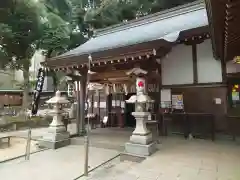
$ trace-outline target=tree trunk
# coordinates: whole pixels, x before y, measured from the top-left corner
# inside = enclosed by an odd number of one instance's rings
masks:
[[[23,93],[22,109],[24,110],[24,109],[28,108],[29,104],[29,92],[30,88],[29,81],[29,67],[25,67],[23,70],[23,76],[24,80]]]

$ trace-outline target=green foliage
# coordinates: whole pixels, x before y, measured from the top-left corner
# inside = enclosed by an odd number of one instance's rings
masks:
[[[46,55],[48,58],[52,57],[76,47],[83,43],[87,40],[84,36],[86,33],[78,28],[82,28],[83,24],[82,18],[84,14],[80,4],[76,0],[76,4],[73,4],[72,1],[64,0],[58,1],[60,0],[40,0],[42,7],[43,5],[44,13],[43,11],[45,21],[43,27],[43,32],[42,37],[39,42],[39,48],[46,50]],[[77,32],[76,29],[79,29]]]
[[[2,57],[1,62],[2,66],[8,65],[14,68],[19,69],[26,69],[31,65],[29,60],[32,56],[35,51],[35,43],[39,38],[41,33],[40,32],[41,26],[40,15],[38,9],[33,0],[2,0],[0,3],[0,34],[1,56]]]
[[[39,41],[39,48],[43,49],[48,51],[48,53],[51,51],[51,53],[55,53],[56,56],[57,54],[57,52],[61,52],[66,50],[70,39],[69,33],[69,29],[68,29],[66,24],[63,24],[66,22],[61,22],[61,20],[55,15],[51,14],[48,16],[52,16],[51,19],[53,22],[57,22],[59,19],[59,23],[58,26],[55,26],[50,23],[49,22],[44,24],[42,37],[41,38]],[[51,55],[52,54],[47,54],[47,57],[51,57]]]
[[[70,21],[71,19],[71,12],[72,8],[71,3],[69,0],[40,0],[40,4],[41,2],[45,7],[46,8],[45,10],[49,13],[54,14],[60,17],[64,20],[66,21]]]
[[[41,11],[35,0],[1,0],[0,3],[0,47],[1,65],[3,68],[20,69],[23,71],[24,83],[23,90],[24,88],[23,104],[23,108],[28,105],[29,79],[29,68],[31,64],[30,60],[35,52],[37,47],[37,41],[41,38],[42,32],[42,16]]]

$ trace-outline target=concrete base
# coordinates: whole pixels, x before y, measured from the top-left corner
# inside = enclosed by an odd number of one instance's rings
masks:
[[[51,149],[55,149],[69,145],[70,145],[70,133],[68,132],[64,129],[62,129],[62,132],[59,132],[60,128],[58,129],[49,129],[45,136],[44,134],[42,139],[39,143],[40,147],[50,148]]]
[[[62,140],[69,139],[70,137],[70,133],[65,131],[66,132],[63,132],[59,133],[61,132],[57,133],[47,133],[44,137],[43,135],[43,140],[46,141],[54,141],[52,142],[56,141],[60,141]]]
[[[39,148],[43,148],[56,149],[70,145],[70,139],[64,139],[66,140],[56,141],[47,141],[41,140],[39,143]]]
[[[141,144],[137,144],[129,142],[125,144],[125,152],[134,156],[141,156],[139,157],[149,156],[155,152],[156,152],[157,148],[156,147],[156,143],[154,142],[151,143],[146,145]]]

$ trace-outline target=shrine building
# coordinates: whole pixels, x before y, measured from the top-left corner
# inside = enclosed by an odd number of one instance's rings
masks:
[[[88,97],[90,104],[90,111],[98,115],[98,121],[100,125],[104,117],[108,117],[107,127],[135,127],[134,117],[130,114],[134,111],[134,105],[124,103],[129,97],[135,93],[135,86],[134,77],[127,75],[127,72],[134,68],[140,68],[148,72],[146,79],[148,94],[155,102],[147,108],[152,114],[151,119],[159,120],[160,133],[165,134],[168,122],[164,117],[171,117],[171,132],[184,134],[187,130],[198,136],[209,136],[213,139],[216,133],[234,134],[230,118],[239,106],[240,99],[239,95],[240,89],[240,66],[237,61],[237,50],[240,39],[240,30],[238,26],[234,26],[237,21],[238,15],[236,14],[239,3],[228,4],[215,0],[206,0],[206,2],[200,1],[166,10],[124,23],[98,30],[90,40],[76,48],[59,56],[47,60],[44,66],[55,71],[62,71],[75,78],[76,84],[80,83],[78,98],[80,102],[77,121],[79,134],[84,129],[85,117],[85,107],[87,75],[90,60],[91,71],[96,73],[90,75],[90,82],[102,84],[104,88]],[[225,5],[228,9],[225,14]]]

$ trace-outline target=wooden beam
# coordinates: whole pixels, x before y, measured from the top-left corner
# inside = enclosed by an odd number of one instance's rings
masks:
[[[116,78],[116,79],[119,78],[126,77],[127,76],[126,74],[127,70],[117,70],[119,71],[114,70],[116,71],[103,72],[94,74],[91,76],[91,80],[95,80],[100,79],[105,80],[103,79]]]
[[[203,83],[193,84],[189,84],[173,85],[163,85],[162,87],[163,89],[176,88],[191,88],[206,87],[226,87],[226,84],[221,82],[217,82],[213,83]]]
[[[222,82],[225,83],[227,82],[227,73],[226,62],[223,60],[221,60],[221,64],[222,76]]]

